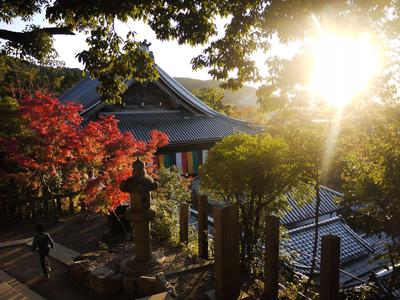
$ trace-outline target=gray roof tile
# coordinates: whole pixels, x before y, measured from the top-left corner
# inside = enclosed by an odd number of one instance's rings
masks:
[[[341,237],[341,265],[343,266],[350,262],[362,259],[373,253],[375,251],[364,240],[347,225],[345,223],[341,217],[337,217],[321,222],[319,225],[319,232],[317,258],[319,261],[320,257],[321,238],[325,235],[335,235]],[[293,248],[300,254],[298,262],[309,267],[311,264],[311,257],[313,244],[315,225],[311,224],[288,231],[289,239],[283,243],[289,250]]]
[[[305,187],[303,191],[307,198],[307,200],[313,200],[309,202],[304,204],[300,204],[296,201],[294,193],[288,193],[287,197],[291,209],[287,211],[281,219],[281,223],[286,225],[297,222],[309,219],[314,217],[315,213],[316,199],[315,190],[311,187]],[[332,213],[338,211],[339,207],[335,202],[335,198],[344,196],[338,192],[328,188],[324,186],[320,186],[320,194],[321,202],[319,210],[319,215],[322,215]]]
[[[258,133],[260,131],[251,127],[246,123],[219,115],[213,116],[187,116],[180,112],[140,112],[137,111],[133,112],[116,113],[115,115],[119,122],[120,129],[125,132],[129,130],[138,140],[149,140],[149,133],[153,130],[158,130],[168,135],[170,145],[203,141],[214,141],[237,132],[242,132],[252,134]]]

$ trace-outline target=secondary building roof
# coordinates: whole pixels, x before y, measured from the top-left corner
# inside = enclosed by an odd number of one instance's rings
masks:
[[[321,237],[325,235],[335,235],[341,237],[341,261],[342,265],[354,260],[362,257],[374,252],[370,245],[368,244],[348,226],[346,225],[341,217],[337,217],[321,222],[319,225],[319,244],[321,241]],[[293,229],[288,232],[290,239],[284,243],[288,248],[294,248],[301,253],[309,254],[312,253],[315,225],[309,225]],[[311,257],[304,255],[299,258],[299,262],[310,267]],[[319,245],[317,256],[318,260],[320,257],[320,247]]]
[[[319,273],[321,242],[322,235],[334,235],[341,238],[341,251],[340,256],[341,268],[347,272],[355,276],[360,277],[364,276],[372,271],[382,268],[376,263],[371,263],[371,259],[376,253],[375,249],[348,226],[341,217],[335,217],[319,223],[319,234],[317,251],[316,270],[316,274]],[[294,264],[297,269],[307,275],[311,265],[313,242],[314,238],[315,224],[305,226],[289,230],[288,233],[290,238],[282,243],[282,248],[287,252],[291,252],[295,254]],[[341,271],[340,280],[342,284],[354,282],[354,279]]]
[[[296,193],[288,193],[287,197],[289,202],[290,208],[284,215],[281,219],[281,223],[287,225],[313,218],[314,218],[315,214],[316,200],[316,195],[315,190],[311,187],[308,186],[303,188],[301,197],[306,199],[306,203],[300,203],[301,201],[296,200]],[[319,192],[321,201],[319,211],[319,215],[330,214],[338,211],[339,207],[336,203],[335,199],[338,197],[343,197],[343,194],[324,186],[320,186]]]
[[[287,195],[288,203],[290,207],[283,215],[280,220],[281,220],[281,224],[287,225],[291,225],[296,223],[314,218],[315,212],[316,198],[314,189],[311,187],[303,187],[303,189],[301,192],[301,198],[305,199],[304,203],[299,203],[302,201],[296,201],[296,193],[288,193]],[[335,198],[344,196],[342,194],[336,191],[324,186],[320,186],[320,192],[321,202],[319,211],[319,215],[329,214],[337,212],[339,210],[339,206],[335,203]],[[191,186],[192,191],[196,194],[200,194],[200,186],[201,180],[199,176],[192,181]],[[214,200],[208,199],[212,202]]]

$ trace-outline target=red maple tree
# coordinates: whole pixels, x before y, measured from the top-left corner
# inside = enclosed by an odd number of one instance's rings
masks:
[[[98,121],[91,121],[83,127],[81,114],[82,106],[70,103],[62,103],[56,98],[49,97],[38,92],[33,97],[27,97],[21,100],[20,117],[26,125],[27,134],[21,138],[15,137],[2,140],[3,148],[7,148],[8,156],[17,161],[20,167],[19,176],[28,177],[31,183],[35,182],[37,186],[42,188],[59,209],[62,197],[82,194],[86,206],[92,210],[105,212],[111,210],[128,199],[128,194],[119,191],[120,182],[131,175],[131,165],[137,155],[150,164],[157,148],[167,144],[168,139],[165,134],[155,131],[150,133],[151,138],[149,142],[138,141],[128,132],[123,133],[119,130],[116,119],[112,116],[100,117]],[[151,163],[148,171],[152,169]]]

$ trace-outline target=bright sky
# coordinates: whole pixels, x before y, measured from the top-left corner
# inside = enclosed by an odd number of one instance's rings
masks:
[[[126,24],[122,23],[117,24],[117,31],[124,37],[128,30],[134,30],[137,34],[139,40],[147,39],[151,44],[150,49],[154,54],[156,62],[173,77],[188,77],[205,80],[211,78],[208,74],[206,68],[196,72],[192,70],[190,62],[192,58],[200,54],[205,46],[192,47],[187,45],[180,45],[175,41],[162,41],[157,40],[155,34],[145,23],[131,21]],[[54,46],[58,53],[61,60],[64,61],[67,67],[72,67],[83,68],[75,56],[78,53],[86,48],[85,35],[78,33],[74,36],[55,36],[55,41]],[[22,31],[25,27],[26,23],[20,20],[16,20],[13,24],[0,23],[0,29],[5,29],[17,31]],[[285,55],[290,55],[294,50],[274,42],[270,53],[273,54],[279,53]],[[266,58],[262,53],[256,53],[255,57],[262,75],[266,75],[266,68],[263,63]],[[42,26],[49,26],[43,15],[36,15],[33,21],[34,24]],[[223,32],[224,26],[228,20],[217,19],[216,24],[220,37]],[[256,84],[249,84],[254,86]]]

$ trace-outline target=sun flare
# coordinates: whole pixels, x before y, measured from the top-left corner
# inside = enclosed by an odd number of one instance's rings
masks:
[[[356,37],[342,36],[332,33],[326,33],[321,34],[320,38],[313,41],[311,45],[313,53],[313,63],[310,81],[310,87],[314,95],[321,97],[330,105],[342,108],[348,104],[354,97],[365,89],[372,78],[377,72],[379,65],[379,53],[378,49],[371,41],[370,37],[367,34]]]

